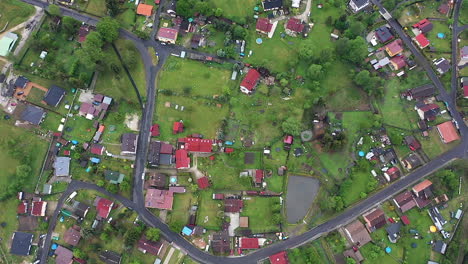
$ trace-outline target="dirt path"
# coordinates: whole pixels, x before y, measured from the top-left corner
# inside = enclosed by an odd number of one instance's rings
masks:
[[[308,0],[305,11],[301,14],[294,17],[303,21],[308,21],[309,17],[308,15],[311,9],[312,0]]]
[[[193,158],[193,165],[188,171],[194,175],[196,179],[199,179],[205,176],[199,169],[198,171],[198,161],[197,156],[194,155]]]

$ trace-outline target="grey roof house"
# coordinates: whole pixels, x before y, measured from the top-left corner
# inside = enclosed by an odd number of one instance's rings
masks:
[[[28,105],[25,110],[21,113],[21,120],[24,121],[28,122],[33,125],[40,125],[45,117],[47,115],[46,114],[45,110],[41,108],[36,106]]]
[[[109,181],[110,183],[115,184],[120,184],[123,180],[125,176],[125,175],[116,171],[108,170],[107,169],[104,173],[105,179]]]
[[[10,252],[11,254],[23,256],[29,256],[33,238],[34,235],[29,233],[19,232],[15,232],[12,238],[12,242]]]
[[[138,135],[133,133],[126,133],[121,135],[121,154],[124,155],[132,155],[136,154],[136,150],[137,146]]]
[[[29,82],[29,81],[26,77],[22,76],[19,76],[16,80],[14,84],[15,87],[23,88],[27,87],[26,86]]]
[[[57,177],[64,176],[69,176],[71,158],[67,157],[56,157],[56,158],[53,165],[54,171],[54,176],[59,176]]]
[[[103,262],[107,264],[120,264],[121,260],[121,255],[113,251],[105,250],[106,251],[102,251],[99,255],[99,259]]]
[[[349,2],[349,6],[354,13],[356,13],[364,9],[370,5],[370,1],[368,0],[352,0]]]
[[[388,237],[391,243],[396,243],[399,237],[399,235],[401,227],[401,223],[397,222],[399,223],[395,223],[391,224],[387,227],[386,228],[387,234],[388,232]]]
[[[48,105],[55,107],[57,107],[63,98],[65,96],[66,92],[64,89],[54,85],[51,85],[53,86],[49,89],[48,90],[43,99]]]

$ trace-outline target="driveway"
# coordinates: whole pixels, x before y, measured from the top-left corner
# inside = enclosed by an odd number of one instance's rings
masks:
[[[235,237],[235,228],[236,230],[239,226],[240,218],[240,213],[226,213],[224,214],[230,218],[230,224],[228,230],[229,236],[233,237],[234,235]]]
[[[309,18],[309,15],[308,15],[311,9],[312,0],[308,0],[306,5],[306,9],[305,10],[302,14],[295,16],[295,18],[300,19],[300,20],[308,22]]]

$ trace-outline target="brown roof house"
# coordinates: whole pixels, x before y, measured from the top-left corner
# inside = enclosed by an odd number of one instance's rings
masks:
[[[229,235],[227,230],[224,230],[217,233],[213,234],[211,241],[211,246],[212,250],[216,253],[226,253],[230,252],[231,248],[230,242],[231,242]]]
[[[141,237],[139,241],[138,242],[138,250],[139,250],[145,254],[148,253],[155,256],[158,256],[161,251],[163,247],[163,243],[159,241],[152,241],[145,238],[147,237]]]
[[[56,258],[55,261],[56,264],[72,264],[73,262],[73,252],[69,249],[59,245],[55,251]]]
[[[370,232],[376,231],[375,230],[383,227],[386,223],[385,215],[383,211],[379,208],[376,208],[362,215],[366,223],[366,226]]]
[[[81,237],[80,232],[81,228],[78,226],[72,226],[74,227],[70,227],[64,234],[64,242],[70,245],[75,246],[79,243]]]
[[[413,153],[402,159],[402,161],[403,166],[407,169],[410,170],[414,169],[422,165],[422,161],[417,154]]]
[[[429,204],[433,195],[433,186],[432,182],[428,180],[425,180],[420,183],[416,185],[412,188],[412,190],[415,196],[416,203],[419,208],[423,208]]]
[[[398,194],[400,195],[395,196],[393,200],[396,206],[400,209],[402,213],[404,213],[409,210],[416,206],[416,203],[412,194],[410,191],[405,191],[405,192]]]
[[[344,227],[343,230],[347,238],[351,244],[356,245],[359,247],[363,246],[372,240],[367,230],[364,225],[358,219],[350,224]]]
[[[135,155],[136,153],[137,145],[138,135],[133,133],[126,133],[121,135],[121,155]]]

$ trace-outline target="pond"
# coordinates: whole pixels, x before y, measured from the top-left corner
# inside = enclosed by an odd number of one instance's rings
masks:
[[[288,223],[295,223],[303,219],[306,215],[318,192],[320,184],[318,180],[314,178],[310,177],[298,176],[289,176],[288,185],[288,190],[286,199],[287,219]]]

